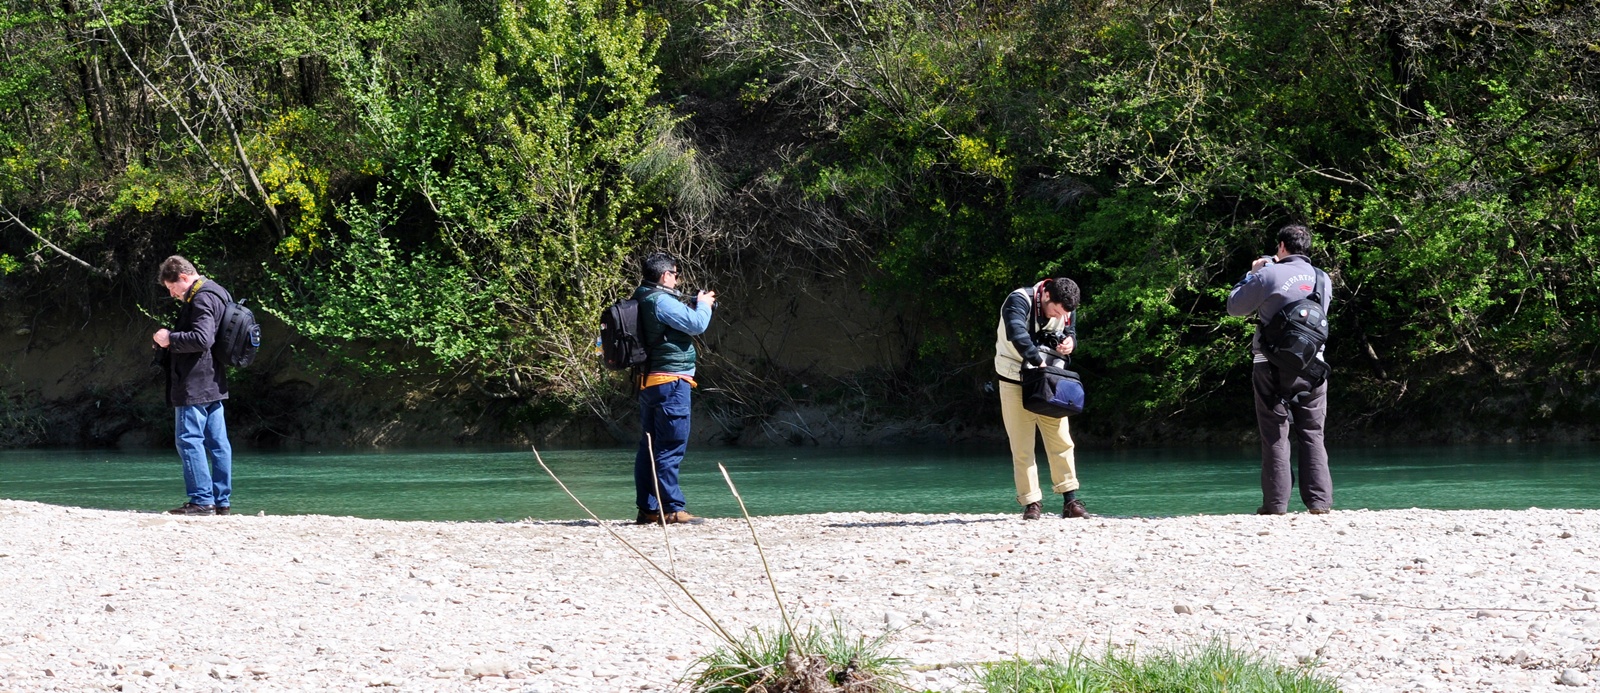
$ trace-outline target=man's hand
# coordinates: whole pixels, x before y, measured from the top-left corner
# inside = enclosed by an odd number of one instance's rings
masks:
[[[162,328],[155,332],[153,336],[153,340],[155,344],[162,348],[168,348],[170,345],[170,334],[169,330]]]
[[[697,299],[699,303],[708,303],[715,304],[715,291],[700,291],[698,294]]]
[[[1251,271],[1254,272],[1260,271],[1265,266],[1274,262],[1275,258],[1271,256],[1263,256],[1253,262]]]
[[[1071,354],[1075,347],[1075,337],[1068,335],[1056,347],[1056,352],[1064,356]]]

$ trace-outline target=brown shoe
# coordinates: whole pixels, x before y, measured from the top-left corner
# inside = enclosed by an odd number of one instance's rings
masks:
[[[215,514],[220,516],[229,515],[231,511],[231,506],[219,506],[221,505],[215,507]]]
[[[1325,507],[1312,507],[1308,509],[1310,514],[1315,515],[1324,515],[1330,513],[1331,508]]]
[[[1287,512],[1283,510],[1271,510],[1265,506],[1261,506],[1256,510],[1255,514],[1260,515],[1283,515]]]
[[[1024,520],[1036,520],[1040,518],[1041,514],[1041,506],[1040,502],[1031,502],[1025,506],[1023,517]]]
[[[640,510],[636,518],[635,525],[645,525],[658,524],[661,520],[659,513]]]
[[[197,505],[193,503],[185,503],[184,505],[167,511],[168,514],[191,516],[207,516],[216,514],[215,506],[211,505]]]
[[[663,517],[666,524],[686,524],[697,525],[705,522],[705,518],[697,517],[692,515],[686,511],[678,511],[666,513]]]
[[[1064,503],[1062,514],[1062,518],[1088,518],[1090,515],[1081,500],[1075,499]]]

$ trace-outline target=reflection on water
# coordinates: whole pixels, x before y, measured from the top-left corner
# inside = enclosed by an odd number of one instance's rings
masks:
[[[241,451],[235,462],[235,509],[244,513],[348,515],[373,518],[455,520],[574,519],[583,515],[525,451],[463,451],[260,453]],[[681,477],[693,513],[733,517],[739,512],[715,464],[726,465],[753,515],[862,511],[916,513],[1016,513],[1005,443],[984,446],[876,449],[691,449]],[[1336,508],[1600,508],[1600,444],[1497,445],[1493,446],[1332,448]],[[1080,495],[1097,514],[1150,516],[1252,512],[1260,503],[1258,459],[1254,448],[1079,451]],[[0,497],[97,508],[159,510],[183,503],[181,472],[175,454],[65,451],[11,451],[0,453]],[[632,450],[545,451],[545,460],[592,509],[608,519],[633,517]]]

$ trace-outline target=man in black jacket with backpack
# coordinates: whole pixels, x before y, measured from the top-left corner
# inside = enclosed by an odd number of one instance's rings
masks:
[[[1332,507],[1332,485],[1324,439],[1327,397],[1327,367],[1322,358],[1322,344],[1302,342],[1309,367],[1293,367],[1280,353],[1290,349],[1280,347],[1275,321],[1288,306],[1303,319],[1308,316],[1320,322],[1321,336],[1326,337],[1326,317],[1331,297],[1331,283],[1325,273],[1311,265],[1306,255],[1311,246],[1311,232],[1303,225],[1287,225],[1277,233],[1277,254],[1256,259],[1250,271],[1234,287],[1226,304],[1230,316],[1256,315],[1260,323],[1252,343],[1254,400],[1258,426],[1262,441],[1262,475],[1263,504],[1256,513],[1276,516],[1287,512],[1292,479],[1290,468],[1290,431],[1294,433],[1301,499],[1312,514],[1326,514]]]
[[[183,466],[188,503],[167,512],[180,515],[227,515],[230,510],[232,452],[226,429],[223,403],[228,397],[228,384],[223,366],[227,357],[217,351],[219,326],[232,296],[221,286],[199,274],[190,260],[174,255],[161,262],[158,279],[172,297],[182,303],[173,329],[160,329],[152,335],[155,345],[164,350],[169,404],[175,408],[175,441]]]

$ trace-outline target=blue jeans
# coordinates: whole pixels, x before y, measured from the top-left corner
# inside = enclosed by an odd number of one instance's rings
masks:
[[[231,470],[232,452],[225,425],[223,400],[199,405],[180,406],[175,408],[176,425],[175,430],[176,445],[183,467],[186,490],[190,502],[197,505],[230,506]]]
[[[635,460],[636,506],[646,512],[676,512],[684,509],[686,503],[678,483],[679,466],[686,452],[690,426],[690,384],[680,379],[641,390],[639,394],[640,416],[643,431]]]

